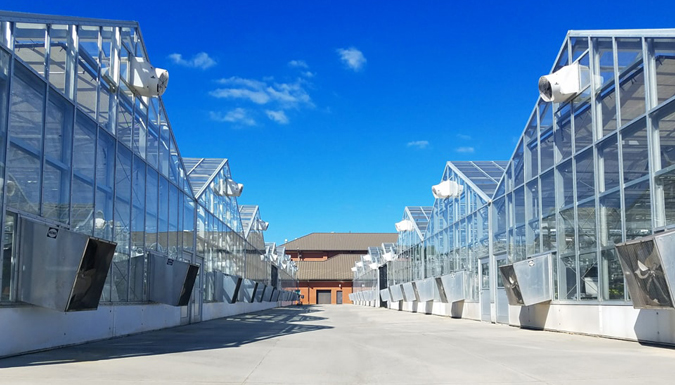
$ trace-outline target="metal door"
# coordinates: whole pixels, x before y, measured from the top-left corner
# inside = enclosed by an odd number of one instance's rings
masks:
[[[317,304],[331,304],[331,291],[329,290],[317,290]]]
[[[199,257],[195,257],[195,263],[199,268],[196,280],[193,288],[193,292],[191,300],[191,323],[201,322],[202,318],[203,291],[202,286],[204,273],[202,268],[203,264],[203,258]]]
[[[343,302],[343,292],[341,291],[337,291],[336,294],[336,304],[342,304]]]
[[[490,290],[489,257],[479,259],[480,263],[480,296],[481,318],[482,321],[491,322],[491,301]]]
[[[496,265],[497,266],[496,273],[496,323],[502,323],[507,324],[509,323],[508,306],[508,300],[499,268],[501,266],[508,264],[507,254],[502,254],[495,257]]]

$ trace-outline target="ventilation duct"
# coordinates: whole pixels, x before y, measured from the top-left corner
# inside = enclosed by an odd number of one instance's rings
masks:
[[[673,299],[675,295],[673,291],[673,286],[670,281],[675,279],[675,230],[645,237],[615,245],[634,308],[643,309],[674,308]]]
[[[114,253],[117,244],[27,219],[21,218],[20,248],[21,262],[19,300],[38,306],[64,312],[91,310],[97,310]]]
[[[199,269],[199,266],[190,264],[190,263],[169,258],[152,253],[148,253],[148,280],[149,284],[148,297],[150,301],[176,306],[186,306],[189,302]]]
[[[528,306],[552,300],[551,291],[551,254],[545,254],[525,260],[502,266],[499,267],[507,297],[510,305],[517,306]]]
[[[465,300],[468,292],[467,288],[469,280],[469,273],[465,271],[460,271],[441,276],[440,278],[447,301],[451,303]]]
[[[402,285],[398,284],[389,287],[391,301],[400,301],[404,299],[402,287]]]
[[[419,300],[416,295],[416,291],[414,285],[413,287],[413,282],[407,282],[402,284],[404,299],[406,302],[410,302],[417,301]]]
[[[590,82],[590,74],[588,66],[582,66],[577,62],[563,67],[551,74],[540,77],[538,84],[541,98],[546,102],[562,103],[567,101],[579,94]]]

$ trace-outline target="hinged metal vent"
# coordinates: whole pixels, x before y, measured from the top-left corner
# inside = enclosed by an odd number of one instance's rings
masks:
[[[671,280],[675,279],[675,230],[629,241],[615,246],[618,253],[620,262],[632,301],[635,308],[673,308],[673,301],[674,295]]]
[[[152,253],[148,253],[148,259],[149,263],[148,276],[149,285],[148,298],[151,301],[176,306],[186,306],[189,302],[192,292],[200,267],[184,261],[176,260]]]
[[[467,271],[458,271],[440,277],[447,301],[451,303],[465,300],[468,292],[467,288],[469,280]]]
[[[517,306],[528,306],[547,301],[551,301],[551,254],[545,254],[525,260],[502,266],[499,267],[507,297],[510,305]]]
[[[21,222],[20,243],[21,263],[19,300],[42,307],[64,312],[91,310],[97,309],[115,250],[116,243],[90,237],[86,235],[23,218]]]

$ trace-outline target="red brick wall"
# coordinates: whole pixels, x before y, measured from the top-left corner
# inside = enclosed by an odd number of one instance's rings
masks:
[[[349,296],[352,292],[352,281],[340,281],[342,282],[334,281],[300,281],[299,284],[300,294],[305,297],[301,300],[303,304],[317,304],[317,290],[331,290],[331,303],[336,305],[337,292],[342,290],[342,296],[343,304],[350,304],[351,302]]]

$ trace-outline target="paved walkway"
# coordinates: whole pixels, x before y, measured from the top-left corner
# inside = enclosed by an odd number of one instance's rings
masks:
[[[126,383],[155,384],[500,384],[611,384],[674,383],[675,350],[629,342],[557,333],[522,330],[513,327],[349,305],[336,306],[314,306],[282,308],[133,336],[0,360],[0,384],[79,384],[96,385]]]

